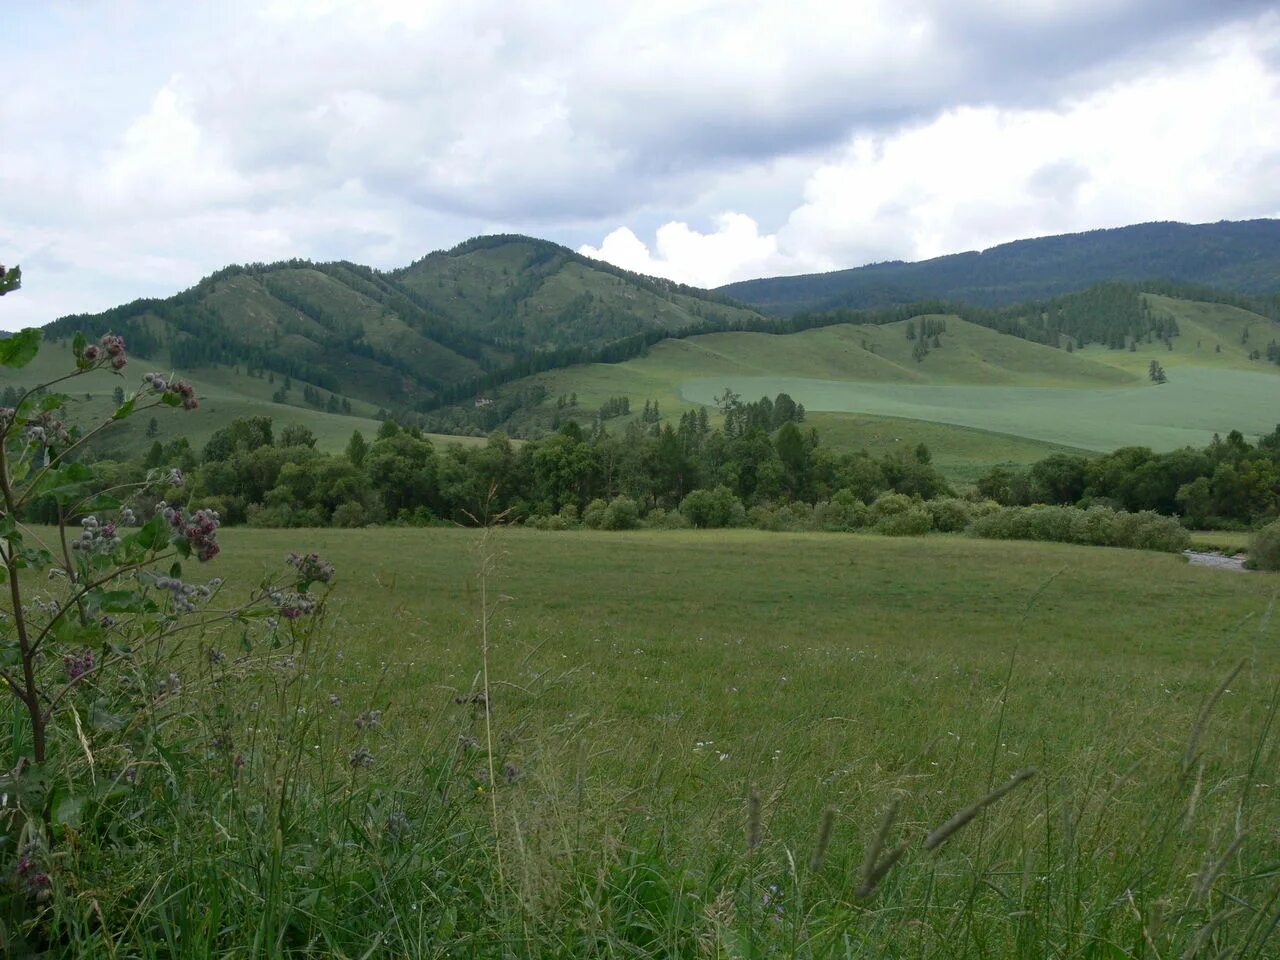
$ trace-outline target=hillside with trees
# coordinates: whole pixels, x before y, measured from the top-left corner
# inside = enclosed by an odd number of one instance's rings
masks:
[[[782,315],[842,308],[859,308],[939,298],[987,306],[999,306],[1077,291],[1106,280],[1145,280],[1153,278],[1207,285],[1240,293],[1263,294],[1280,290],[1280,219],[1196,224],[1161,222],[1015,241],[980,251],[970,251],[917,262],[891,261],[826,273],[744,281],[723,286],[719,291],[767,312]]]
[[[94,337],[110,331],[124,336],[135,353],[179,370],[237,366],[289,378],[341,403],[358,400],[388,410],[407,411],[474,394],[487,378],[502,380],[584,359],[607,359],[614,344],[638,337],[658,339],[671,332],[748,324],[761,318],[723,297],[594,262],[556,244],[519,236],[480,237],[448,251],[436,252],[401,270],[384,272],[349,262],[317,263],[301,261],[226,266],[175,297],[138,300],[98,314],[64,316],[45,327],[45,339],[64,340],[80,330]]]

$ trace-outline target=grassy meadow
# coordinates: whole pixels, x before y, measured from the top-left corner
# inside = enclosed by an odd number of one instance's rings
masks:
[[[371,883],[342,876],[293,910],[294,923],[341,947],[331,955],[367,955],[693,957],[1066,957],[1275,956],[1280,852],[1274,721],[1280,666],[1280,621],[1271,616],[1280,578],[1194,568],[1175,555],[1046,544],[741,531],[601,533],[436,529],[225,531],[216,572],[243,590],[295,549],[320,550],[340,571],[323,649],[298,710],[314,714],[316,750],[346,755],[353,716],[381,709],[369,777],[391,791],[449,760],[470,856],[486,863],[486,926],[407,866]],[[1037,773],[929,852],[925,835],[1027,767]],[[282,863],[309,863],[302,822],[280,834]],[[901,842],[900,858],[860,897],[870,852],[877,868]],[[359,848],[365,833],[343,821],[332,828]],[[482,632],[489,641],[486,729]],[[270,795],[270,768],[247,770]],[[358,920],[341,902],[358,892]]]
[[[903,322],[877,326],[837,325],[786,335],[743,333],[713,334],[657,344],[644,357],[614,365],[585,365],[539,375],[552,397],[576,393],[581,407],[591,411],[611,396],[628,395],[633,412],[653,398],[669,418],[690,407],[709,406],[726,387],[749,399],[786,392],[805,405],[821,435],[839,448],[885,449],[888,443],[937,447],[936,463],[952,479],[965,483],[994,463],[1028,463],[1061,449],[1103,451],[1126,445],[1145,445],[1160,450],[1207,443],[1214,432],[1262,433],[1273,429],[1280,400],[1280,367],[1248,357],[1276,336],[1276,324],[1236,307],[1147,295],[1154,311],[1175,317],[1181,330],[1170,351],[1161,342],[1136,344],[1133,352],[1093,345],[1072,353],[1015,338],[950,316],[939,347],[917,362]],[[1168,382],[1158,386],[1147,381],[1147,367],[1154,358],[1168,370]]]
[[[164,442],[186,435],[198,452],[214,433],[238,417],[271,416],[277,433],[288,424],[304,424],[317,437],[317,447],[331,453],[344,449],[353,431],[360,430],[368,440],[375,435],[381,423],[374,418],[377,408],[360,400],[352,401],[351,415],[324,412],[302,403],[303,382],[296,380],[290,395],[294,402],[274,403],[271,396],[283,383],[283,376],[271,381],[265,376],[250,376],[240,368],[217,366],[179,372],[196,386],[201,402],[198,415],[185,417],[167,407],[120,422],[112,428],[110,449],[103,449],[104,456],[122,458],[144,454],[156,438]],[[112,391],[118,386],[131,394],[147,370],[168,371],[165,364],[134,356],[122,376],[102,369],[76,379],[69,402],[70,418],[77,423],[93,423],[106,419],[116,410]],[[33,361],[23,369],[0,369],[0,388],[11,384],[25,388],[63,376],[74,367],[69,347],[59,343],[46,343]],[[434,442],[470,444],[485,443],[483,438],[432,435]],[[155,437],[146,436],[150,415],[157,418],[159,430]]]

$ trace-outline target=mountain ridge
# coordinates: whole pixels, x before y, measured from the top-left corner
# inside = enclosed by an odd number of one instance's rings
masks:
[[[1073,292],[1106,280],[1144,281],[1155,278],[1214,286],[1237,293],[1272,293],[1280,290],[1280,218],[1195,224],[1161,221],[1017,240],[980,250],[966,251],[918,261],[890,260],[829,272],[745,280],[720,287],[716,290],[772,314],[788,315],[800,312],[878,306],[942,297],[983,306],[1000,306]]]

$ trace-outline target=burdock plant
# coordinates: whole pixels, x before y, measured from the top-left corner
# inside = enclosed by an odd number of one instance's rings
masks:
[[[83,431],[68,418],[72,396],[52,389],[92,374],[123,375],[129,358],[123,338],[109,333],[93,343],[77,334],[69,371],[22,394],[14,406],[0,409],[0,632],[0,696],[11,706],[0,736],[0,879],[10,881],[0,887],[0,952],[38,943],[41,914],[57,896],[59,860],[82,822],[138,785],[141,758],[159,752],[171,759],[178,750],[160,717],[174,717],[184,697],[182,641],[215,623],[308,613],[315,605],[305,597],[312,583],[332,580],[333,568],[314,554],[295,560],[287,585],[264,584],[234,607],[222,603],[222,581],[193,576],[219,553],[217,513],[184,505],[164,505],[142,526],[125,498],[171,482],[171,471],[156,469],[140,483],[105,490],[83,457],[88,441],[130,416],[161,406],[195,410],[195,389],[172,376],[148,375],[107,419]],[[29,328],[0,340],[0,365],[21,369],[37,355],[41,331]],[[54,531],[26,525],[39,504],[38,515],[58,518]],[[16,288],[16,270],[5,271],[5,293]]]

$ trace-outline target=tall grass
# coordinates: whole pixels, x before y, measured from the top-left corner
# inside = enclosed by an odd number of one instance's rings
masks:
[[[699,748],[707,764],[691,764],[652,706],[624,727],[625,691],[612,703],[564,697],[574,688],[599,694],[604,687],[581,683],[558,649],[516,644],[494,603],[511,572],[497,565],[503,534],[489,531],[478,555],[467,636],[485,670],[436,710],[392,694],[394,675],[343,640],[354,625],[340,616],[296,644],[241,663],[202,656],[198,678],[187,683],[173,736],[182,749],[158,749],[120,794],[70,835],[37,944],[51,955],[94,957],[705,957],[1074,958],[1275,957],[1280,951],[1280,839],[1275,835],[1279,686],[1259,656],[1203,679],[1204,696],[1182,704],[1190,721],[1176,741],[1101,713],[1077,746],[1030,730],[1036,690],[1027,690],[1034,651],[1008,662],[994,686],[974,684],[970,722],[915,699],[918,661],[899,664],[898,716],[823,715],[818,722],[850,731],[839,751],[812,726],[793,725],[776,761],[762,743],[731,803],[708,772],[738,759],[715,760],[719,745]],[[1070,593],[1063,581],[1041,579],[1032,601],[1051,607]],[[666,708],[696,724],[710,705],[693,701]],[[876,728],[897,723],[914,727],[888,750]],[[1265,618],[1245,624],[1259,645],[1274,642],[1274,629]],[[614,735],[603,738],[591,717],[607,710]],[[230,646],[226,635],[205,638],[204,648]],[[858,643],[859,624],[849,623],[847,642]],[[778,652],[771,671],[791,670]]]

